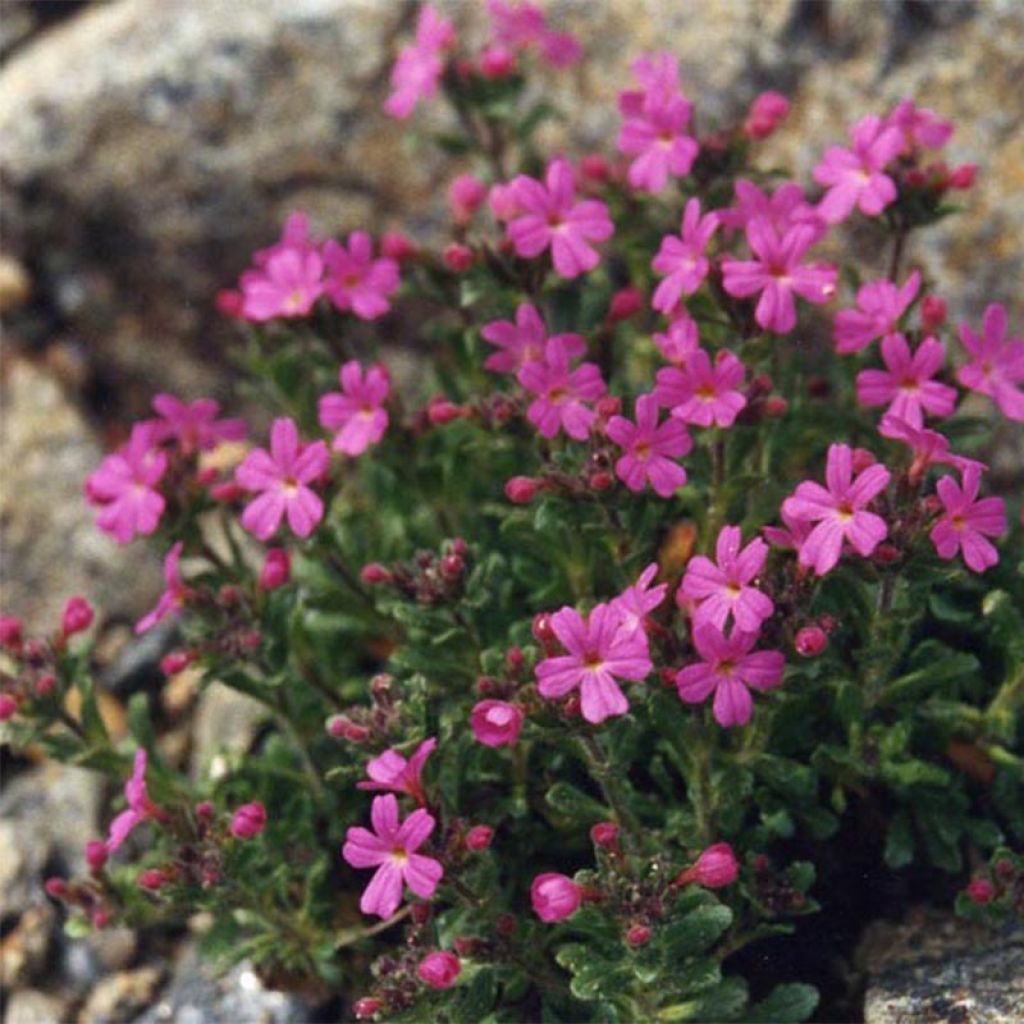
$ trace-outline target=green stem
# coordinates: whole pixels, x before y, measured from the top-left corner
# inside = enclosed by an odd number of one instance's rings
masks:
[[[634,846],[638,845],[641,832],[641,825],[626,801],[613,772],[613,767],[593,734],[585,732],[579,734],[580,743],[590,770],[601,790],[606,802],[611,808],[619,825],[626,831],[628,837]]]

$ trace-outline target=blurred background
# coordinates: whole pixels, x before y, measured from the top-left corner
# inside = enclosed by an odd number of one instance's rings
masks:
[[[0,316],[4,333],[0,377],[0,604],[36,630],[52,630],[68,594],[83,593],[101,609],[100,658],[108,662],[109,714],[154,654],[129,643],[131,624],[161,590],[159,564],[141,545],[121,550],[97,530],[81,495],[82,481],[159,390],[231,400],[234,327],[215,311],[215,293],[233,283],[254,249],[271,243],[291,209],[307,210],[316,235],[401,228],[419,241],[438,240],[447,229],[442,186],[465,163],[438,155],[422,137],[442,124],[438,103],[402,125],[380,112],[397,46],[412,32],[417,8],[404,0],[0,0]],[[976,186],[957,196],[965,211],[912,239],[907,265],[922,267],[948,301],[952,321],[977,320],[990,301],[1006,304],[1013,334],[1024,329],[1024,1],[1011,0],[554,0],[545,4],[552,26],[576,33],[587,55],[582,65],[538,83],[569,116],[551,125],[549,143],[575,153],[612,150],[619,121],[615,102],[631,60],[644,50],[669,48],[681,57],[682,77],[702,128],[739,117],[758,91],[777,88],[794,102],[783,129],[764,146],[764,166],[790,167],[804,181],[826,145],[844,140],[847,126],[866,112],[883,113],[904,96],[956,122],[946,160],[979,164]],[[0,961],[6,983],[17,985],[55,955],[50,944],[32,961],[32,936],[51,935],[52,922],[33,925],[39,879],[54,863],[72,866],[101,806],[100,784],[80,776],[53,779],[47,789],[25,775],[6,788],[2,803]],[[135,961],[134,936],[60,946],[62,984],[84,986]],[[109,997],[150,1003],[164,979],[137,972]],[[482,1],[438,2],[468,35],[483,23]],[[1021,475],[1020,433],[1002,431],[999,473]],[[196,729],[244,727],[215,705]],[[260,1020],[290,1020],[290,1003],[260,1003]],[[230,998],[258,992],[259,981],[238,976]],[[230,1004],[224,1020],[254,1019],[255,1007]],[[4,1023],[48,1019],[23,1001],[27,1015]]]

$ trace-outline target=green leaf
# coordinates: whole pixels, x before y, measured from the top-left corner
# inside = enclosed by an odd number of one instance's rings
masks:
[[[809,1017],[819,1003],[819,994],[813,986],[799,983],[787,983],[776,986],[766,999],[757,1004],[748,1013],[745,1019],[756,1024],[798,1024]]]
[[[884,853],[885,862],[891,869],[899,869],[905,867],[913,861],[914,851],[914,837],[912,821],[908,812],[899,810],[894,816],[889,826],[886,838]]]
[[[680,959],[702,953],[714,944],[732,923],[733,915],[729,908],[720,904],[710,904],[699,907],[680,920],[672,923],[665,930],[662,944],[670,960]]]
[[[551,786],[546,795],[545,801],[551,808],[564,816],[581,823],[590,823],[606,820],[613,816],[607,807],[570,784],[560,781]]]

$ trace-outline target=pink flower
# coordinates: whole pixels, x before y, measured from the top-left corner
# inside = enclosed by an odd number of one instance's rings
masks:
[[[827,489],[812,481],[806,481],[798,485],[794,494],[785,500],[782,507],[783,514],[817,524],[800,546],[799,559],[801,565],[813,568],[818,575],[824,575],[837,564],[844,539],[862,556],[868,557],[888,533],[887,525],[881,517],[866,510],[866,506],[888,485],[891,473],[883,466],[876,463],[866,468],[853,479],[852,452],[847,444],[831,444],[828,451],[826,474]]]
[[[998,554],[995,548],[985,537],[1000,537],[1006,530],[1005,506],[1002,498],[992,497],[977,500],[981,471],[977,466],[969,466],[962,471],[962,487],[949,476],[944,476],[937,482],[937,491],[945,511],[930,531],[930,538],[938,555],[945,560],[951,559],[960,551],[967,566],[975,572],[981,573],[998,562]]]
[[[897,190],[892,178],[883,173],[884,168],[902,152],[905,138],[900,128],[890,125],[876,116],[868,115],[856,122],[850,133],[852,149],[829,146],[822,160],[814,169],[813,175],[816,182],[828,188],[818,207],[819,214],[831,225],[847,218],[856,206],[866,216],[876,216],[897,197]]]
[[[814,240],[818,241],[826,232],[828,227],[818,215],[814,207],[806,201],[802,187],[794,182],[782,182],[770,196],[753,183],[745,179],[737,179],[734,185],[736,202],[734,206],[717,211],[719,222],[728,229],[745,229],[750,221],[756,218],[768,221],[778,234],[783,235],[793,226],[801,224],[811,227],[814,232]]]
[[[725,842],[714,844],[703,851],[693,865],[684,871],[672,883],[677,886],[695,883],[707,888],[719,888],[731,884],[738,876],[739,866],[731,845]]]
[[[429,3],[420,10],[415,43],[405,46],[401,51],[391,73],[392,93],[384,104],[385,113],[400,120],[409,117],[420,99],[428,99],[435,96],[444,65],[439,53],[453,44],[456,36],[451,21],[440,16]]]
[[[802,544],[813,528],[811,523],[788,514],[784,506],[780,514],[786,528],[767,526],[762,528],[762,533],[772,546],[799,551]]]
[[[888,413],[882,416],[879,426],[879,433],[884,437],[901,441],[911,448],[914,460],[907,474],[911,483],[917,485],[930,465],[939,463],[952,465],[962,471],[969,466],[975,466],[981,469],[986,468],[983,463],[950,452],[948,439],[938,432],[924,428],[915,427],[900,417]]]
[[[555,923],[571,916],[579,907],[582,897],[581,890],[572,879],[560,873],[544,873],[535,877],[531,885],[531,901],[534,911],[544,923]]]
[[[533,304],[523,303],[517,307],[515,323],[505,320],[489,322],[481,330],[481,337],[499,350],[490,355],[484,363],[485,368],[497,372],[517,373],[526,363],[543,360],[548,337],[545,323]],[[569,358],[578,358],[586,353],[586,343],[582,336],[571,332],[552,336],[560,339]]]
[[[648,98],[653,95],[666,99],[681,92],[678,58],[667,50],[642,55],[630,64],[630,71],[642,88],[637,90],[619,92],[619,107],[622,114],[628,116],[641,116]]]
[[[584,403],[595,401],[605,393],[606,389],[597,364],[585,363],[574,369],[569,369],[569,353],[562,336],[554,336],[546,341],[543,360],[526,363],[518,373],[519,384],[538,396],[530,405],[527,413],[529,421],[535,425],[543,437],[554,438],[562,428],[573,439],[581,441],[586,439],[597,414]]]
[[[241,418],[221,420],[216,419],[221,409],[219,403],[210,399],[200,399],[188,404],[169,394],[161,393],[154,398],[152,404],[160,419],[153,421],[154,440],[158,442],[174,437],[183,455],[190,455],[199,451],[212,450],[221,440],[240,441],[246,437],[247,429],[245,421]]]
[[[473,215],[486,199],[488,190],[486,185],[472,174],[459,174],[451,182],[448,189],[448,201],[455,221],[460,224],[466,224],[472,219]]]
[[[698,663],[683,668],[677,673],[676,682],[680,698],[687,703],[701,703],[714,691],[713,713],[717,722],[725,728],[749,723],[754,705],[748,688],[762,691],[777,687],[781,682],[784,666],[784,656],[778,651],[752,651],[758,634],[734,629],[729,637],[713,625],[707,624],[695,628],[693,632],[694,645],[702,660]]]
[[[373,832],[361,827],[349,827],[342,853],[347,863],[356,868],[377,867],[376,871],[360,900],[361,912],[387,918],[394,914],[402,900],[404,884],[408,884],[414,894],[424,899],[432,898],[443,875],[443,867],[439,861],[415,852],[423,845],[435,827],[435,818],[422,808],[415,810],[400,824],[396,797],[391,793],[374,798],[371,810]]]
[[[645,93],[640,109],[627,116],[619,135],[618,148],[622,153],[635,158],[629,166],[628,181],[633,188],[658,193],[665,187],[669,176],[683,177],[689,173],[699,150],[698,142],[687,133],[693,107],[680,91],[655,88]],[[627,99],[624,111],[631,109],[631,100]]]
[[[504,0],[488,0],[487,9],[492,22],[494,39],[499,46],[517,50],[537,45],[543,57],[555,67],[563,68],[578,60],[582,54],[581,46],[571,34],[552,31],[548,28],[543,10],[528,0],[517,0],[511,3]]]
[[[920,273],[914,270],[902,287],[898,288],[893,282],[884,279],[866,284],[859,288],[856,299],[857,309],[841,310],[836,314],[834,324],[834,337],[836,351],[842,354],[854,353],[864,348],[874,340],[895,333],[899,330],[899,320],[914,300],[920,285]]]
[[[720,532],[716,544],[716,563],[704,556],[695,556],[689,562],[676,600],[679,604],[685,599],[698,602],[693,617],[694,627],[709,623],[722,631],[731,614],[737,628],[750,633],[758,632],[762,623],[775,611],[771,598],[749,584],[763,571],[768,549],[764,541],[757,537],[741,550],[741,531],[739,527],[725,525]]]
[[[243,510],[242,525],[262,541],[268,540],[275,532],[286,515],[291,530],[301,538],[308,537],[323,517],[323,502],[307,485],[326,474],[330,458],[326,445],[323,440],[301,445],[295,422],[288,418],[277,418],[272,425],[270,452],[260,448],[250,452],[235,473],[236,482],[248,491],[263,492]]]
[[[389,415],[383,406],[390,393],[389,375],[384,364],[374,364],[367,369],[365,375],[358,361],[352,360],[342,366],[339,376],[342,392],[332,392],[321,397],[319,401],[319,423],[327,430],[337,431],[332,445],[333,449],[354,457],[360,455],[371,445],[380,442],[389,424]]]
[[[628,632],[646,632],[646,622],[648,614],[662,603],[667,591],[667,584],[663,583],[653,587],[651,585],[660,569],[657,563],[650,563],[635,582],[610,602],[610,608],[621,617],[621,628]]]
[[[171,548],[165,557],[164,564],[165,589],[154,608],[136,623],[135,632],[139,634],[145,632],[169,615],[178,612],[193,595],[193,591],[185,585],[180,575],[179,562],[184,542],[178,541]]]
[[[614,231],[606,204],[596,200],[575,201],[575,190],[571,165],[563,158],[556,158],[548,166],[544,184],[528,176],[520,175],[514,179],[515,199],[525,212],[507,224],[507,233],[518,255],[527,258],[536,257],[550,247],[555,270],[562,278],[571,279],[594,268],[599,260],[598,254],[587,242],[608,240]]]
[[[672,416],[690,424],[705,427],[715,425],[726,428],[732,425],[737,415],[746,405],[746,398],[738,388],[743,382],[744,366],[738,357],[724,348],[717,353],[714,366],[705,349],[696,349],[683,368],[671,367],[660,369],[656,376],[657,383],[653,394],[659,405],[670,408]]]
[[[252,838],[258,835],[264,830],[267,819],[267,815],[264,805],[258,801],[238,807],[233,814],[229,828],[230,833],[234,838],[244,840]]]
[[[857,399],[861,404],[869,406],[888,405],[887,411],[917,428],[922,427],[924,412],[937,416],[946,416],[952,413],[957,400],[956,389],[930,379],[941,369],[945,356],[945,349],[941,342],[932,337],[925,338],[912,355],[906,339],[901,333],[886,335],[882,342],[881,351],[887,370],[866,369],[857,375]]]
[[[124,792],[128,805],[127,809],[116,816],[111,823],[106,846],[108,853],[112,854],[120,847],[128,836],[140,823],[151,817],[161,817],[164,813],[149,799],[145,777],[147,766],[147,751],[143,748],[139,748],[135,755],[132,775],[124,787]]]
[[[283,251],[291,249],[304,253],[316,251],[317,245],[310,236],[308,215],[301,211],[293,211],[286,219],[280,239],[272,245],[255,251],[252,256],[252,265],[257,268],[264,268],[273,256]]]
[[[64,639],[87,630],[92,623],[95,614],[93,608],[86,598],[78,594],[68,599],[62,612],[60,634]]]
[[[683,368],[690,357],[699,347],[699,333],[697,323],[683,308],[671,323],[665,333],[654,333],[653,340],[664,358],[669,362]]]
[[[704,252],[718,225],[717,213],[711,212],[701,218],[700,199],[692,198],[687,201],[682,219],[680,236],[667,236],[663,238],[658,252],[652,261],[651,267],[660,274],[667,275],[654,292],[652,304],[655,309],[667,313],[677,305],[682,297],[692,295],[699,287],[709,272],[710,264]]]
[[[794,646],[798,654],[804,657],[816,657],[824,651],[828,644],[828,636],[820,626],[808,626],[800,629],[795,636]]]
[[[136,534],[149,535],[155,531],[165,508],[165,500],[156,488],[167,467],[167,456],[155,448],[151,424],[139,423],[134,426],[128,443],[114,453],[105,457],[98,468],[86,481],[85,490],[87,502],[101,507],[96,524],[122,544],[130,542]]]
[[[616,462],[616,474],[631,491],[640,492],[649,484],[660,497],[669,498],[687,481],[686,471],[674,459],[686,454],[693,448],[693,442],[685,426],[677,419],[671,417],[664,423],[658,424],[658,403],[653,395],[642,395],[636,399],[636,424],[620,415],[611,417],[606,428],[607,436],[625,452]]]
[[[653,669],[643,631],[624,629],[621,613],[607,604],[598,604],[586,620],[572,607],[564,607],[550,617],[551,627],[568,654],[546,658],[536,668],[540,695],[550,699],[558,699],[579,687],[583,718],[597,725],[609,716],[627,713],[629,704],[617,683],[617,678],[641,682]]]
[[[1006,338],[1007,323],[1005,309],[1001,304],[991,304],[986,309],[982,320],[983,334],[979,337],[966,322],[960,325],[960,340],[972,359],[957,372],[960,383],[970,389],[991,398],[1008,418],[1024,422],[1024,392],[1017,386],[1024,382],[1024,338]]]
[[[368,762],[366,770],[370,780],[357,783],[357,788],[365,790],[389,790],[410,795],[421,805],[426,803],[421,776],[426,761],[437,745],[437,739],[432,737],[423,741],[412,756],[407,759],[395,749],[390,749]]]
[[[524,718],[522,710],[517,706],[508,702],[499,700],[484,700],[477,703],[472,710],[470,722],[475,739],[482,744],[490,747],[511,746],[515,744],[521,731]]]
[[[765,219],[754,218],[746,225],[747,238],[757,260],[741,260],[727,259],[723,261],[723,286],[730,295],[743,298],[761,293],[755,312],[756,321],[762,328],[780,334],[789,333],[796,325],[794,294],[814,304],[825,304],[834,296],[838,270],[830,265],[820,264],[804,265],[801,261],[806,251],[816,240],[816,231],[810,224],[796,224],[780,233]]]
[[[245,271],[240,280],[242,298],[241,317],[249,321],[263,322],[280,317],[295,318],[307,316],[324,290],[323,279],[324,262],[319,253],[312,249],[282,247],[275,250],[262,267]]]
[[[461,965],[458,957],[448,951],[436,951],[428,954],[420,962],[417,967],[417,976],[433,989],[447,989],[453,986],[461,971]]]
[[[940,118],[930,109],[916,107],[912,100],[906,98],[901,100],[885,120],[885,126],[898,128],[902,132],[903,142],[902,154],[910,155],[916,148],[927,149],[941,149],[955,131],[952,122]]]
[[[399,287],[399,266],[395,260],[387,257],[374,258],[372,238],[365,231],[355,231],[349,235],[347,247],[332,239],[325,243],[323,250],[323,260],[329,273],[324,284],[324,291],[337,309],[343,312],[349,310],[363,320],[374,320],[391,310],[388,299]]]

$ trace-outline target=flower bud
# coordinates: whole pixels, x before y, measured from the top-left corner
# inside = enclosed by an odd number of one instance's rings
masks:
[[[614,477],[612,473],[603,470],[593,473],[590,477],[588,482],[589,486],[593,491],[599,492],[609,489],[614,483]]]
[[[778,396],[770,396],[765,401],[763,405],[764,414],[770,418],[780,418],[785,415],[788,410],[789,403],[784,397]]]
[[[707,848],[700,855],[694,865],[679,874],[673,884],[678,886],[694,883],[710,888],[718,888],[731,884],[738,877],[738,863],[731,847],[728,843],[718,843]]]
[[[580,162],[580,172],[584,178],[594,182],[602,183],[607,181],[610,175],[610,170],[607,160],[603,155],[595,153],[583,156]]]
[[[202,801],[195,806],[194,813],[196,817],[200,822],[207,823],[213,819],[214,813],[214,807],[210,801]]]
[[[641,924],[637,924],[632,926],[627,930],[625,938],[628,945],[632,947],[637,947],[645,945],[650,939],[652,935],[650,927]]]
[[[160,662],[161,671],[167,676],[172,676],[182,671],[194,660],[195,656],[192,652],[182,651],[173,651],[164,656]]]
[[[471,267],[474,261],[473,251],[469,247],[459,243],[451,243],[443,250],[442,259],[446,267],[455,273],[463,273]]]
[[[451,402],[441,395],[430,400],[427,407],[427,419],[433,426],[442,426],[457,419],[462,418],[464,414],[463,408]]]
[[[963,190],[971,188],[975,182],[977,171],[977,165],[972,163],[958,165],[949,175],[948,182],[950,187],[954,189]]]
[[[90,840],[85,844],[84,853],[86,862],[90,870],[94,872],[100,871],[106,863],[108,858],[108,849],[105,842],[98,840]]]
[[[383,257],[389,258],[401,263],[411,258],[415,253],[415,248],[410,240],[403,233],[391,231],[383,234],[380,240],[380,249]]]
[[[46,697],[53,693],[57,685],[57,678],[55,674],[51,672],[45,672],[38,676],[33,685],[33,692],[35,696],[42,698]]]
[[[510,184],[495,184],[490,189],[488,195],[488,204],[492,214],[497,221],[504,222],[515,218],[522,210],[514,187]]]
[[[423,902],[418,902],[411,905],[410,915],[414,923],[421,926],[425,924],[429,921],[431,914],[431,908],[429,903]]]
[[[966,891],[968,898],[973,902],[984,905],[990,902],[994,895],[994,887],[990,881],[982,878],[976,878],[970,882]]]
[[[478,825],[472,827],[466,835],[465,841],[468,849],[474,852],[480,852],[487,849],[493,841],[494,831],[492,827],[485,825]]]
[[[815,657],[821,654],[827,646],[829,640],[824,630],[817,626],[808,626],[799,630],[795,638],[795,648],[798,654],[804,657]]]
[[[331,716],[327,721],[326,730],[330,736],[337,739],[345,739],[351,742],[361,743],[366,741],[370,735],[370,730],[366,727],[355,723],[346,716],[341,714]]]
[[[232,836],[243,840],[252,838],[260,834],[264,829],[267,818],[264,806],[259,802],[252,802],[238,808],[233,814],[229,829]]]
[[[852,465],[854,474],[859,474],[877,462],[875,455],[869,450],[858,447],[853,449],[852,454]]]
[[[232,318],[240,318],[244,300],[241,292],[234,289],[222,289],[215,294],[215,308],[223,315]]]
[[[508,480],[505,485],[505,494],[509,501],[515,504],[527,504],[532,501],[540,487],[540,482],[536,479],[523,476],[517,476]]]
[[[58,877],[51,877],[45,881],[44,888],[47,894],[52,898],[60,900],[64,899],[67,895],[68,889],[66,881],[62,878]]]
[[[226,504],[239,500],[246,492],[238,484],[233,481],[226,481],[210,487],[210,494],[213,500]]]
[[[90,919],[93,927],[99,930],[105,929],[110,922],[112,915],[111,911],[105,907],[98,907],[92,913]]]
[[[754,100],[744,124],[744,132],[750,139],[763,139],[771,135],[789,112],[790,106],[788,99],[780,93],[773,91],[768,91],[761,94]]]
[[[447,580],[452,581],[456,580],[461,577],[465,568],[465,564],[462,558],[454,554],[449,554],[442,557],[440,564],[441,575]]]
[[[145,890],[153,892],[159,891],[169,880],[165,872],[160,869],[146,869],[139,874],[138,881],[138,885]]]
[[[506,701],[494,700],[485,700],[476,704],[472,710],[470,723],[474,736],[478,742],[490,747],[511,746],[517,741],[524,719],[523,711],[517,706]]]
[[[879,564],[888,565],[897,561],[901,556],[901,552],[894,544],[884,543],[878,546],[874,553],[874,558]]]
[[[572,915],[581,903],[581,891],[574,881],[563,874],[555,873],[544,873],[535,878],[531,886],[531,902],[534,910],[540,919],[548,924],[560,921]]]
[[[945,322],[947,315],[947,303],[941,296],[929,294],[922,299],[921,308],[922,329],[929,334],[941,326]]]
[[[393,575],[386,567],[379,563],[374,562],[366,565],[361,570],[360,577],[362,582],[371,585],[375,585],[389,583],[393,582]]]
[[[608,318],[615,323],[628,319],[640,311],[644,304],[644,297],[642,292],[632,284],[619,290],[612,296],[609,307]]]
[[[233,608],[240,604],[242,599],[242,592],[239,586],[232,584],[224,584],[219,588],[217,599],[219,605],[223,608]]]
[[[88,601],[80,595],[70,597],[63,610],[61,622],[61,635],[65,638],[87,630],[94,620],[94,610]]]
[[[516,59],[514,54],[504,46],[495,44],[486,48],[481,55],[479,65],[481,76],[491,80],[500,79],[508,76],[516,70]]]
[[[429,986],[436,989],[446,989],[452,987],[461,971],[461,965],[458,958],[452,953],[445,951],[429,953],[420,963],[417,968],[417,975]]]
[[[595,410],[600,418],[606,420],[621,413],[622,404],[621,399],[617,396],[604,396],[597,401],[595,406]]]
[[[278,588],[289,582],[291,575],[291,564],[289,552],[282,548],[273,548],[268,550],[258,580],[259,590],[270,591]]]
[[[455,221],[459,224],[466,224],[471,220],[476,211],[486,199],[487,193],[487,187],[477,178],[470,174],[460,174],[453,179],[448,188],[448,201]]]
[[[617,848],[618,844],[619,826],[615,822],[607,821],[596,823],[590,830],[590,836],[595,845],[606,849],[613,850]]]
[[[370,1018],[379,1013],[383,1006],[381,1000],[370,997],[363,997],[355,1002],[353,1009],[356,1018],[361,1020]]]
[[[5,722],[12,718],[18,711],[18,703],[15,698],[8,694],[0,694],[0,722]]]
[[[509,672],[514,674],[519,672],[523,668],[525,660],[522,650],[517,646],[513,646],[506,651],[505,660],[506,668]]]
[[[0,647],[15,653],[20,646],[23,638],[23,623],[20,618],[10,615],[0,615]]]

